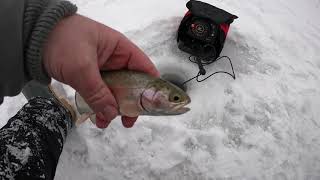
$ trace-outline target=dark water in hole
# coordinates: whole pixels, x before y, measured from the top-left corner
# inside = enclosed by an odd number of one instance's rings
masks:
[[[170,73],[166,73],[166,74],[161,75],[161,78],[170,82],[174,84],[179,87],[186,92],[187,92],[188,88],[187,90],[187,85],[182,85],[186,80],[182,75]]]

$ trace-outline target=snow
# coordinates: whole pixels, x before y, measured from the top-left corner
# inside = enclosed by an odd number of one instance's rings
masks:
[[[114,120],[109,128],[102,130],[96,128],[88,121],[72,131],[67,140],[57,168],[55,180],[115,179],[119,180],[130,179],[169,179],[201,180],[220,179],[308,179],[313,180],[320,179],[320,101],[320,51],[320,22],[320,0],[293,0],[289,1],[279,0],[262,1],[258,0],[245,1],[217,0],[206,0],[210,3],[240,16],[232,25],[222,55],[227,55],[232,59],[237,77],[235,81],[224,75],[219,75],[202,83],[191,82],[187,88],[192,100],[190,112],[184,115],[172,117],[141,117],[133,129],[124,129],[119,119]],[[73,0],[79,7],[79,13],[115,28],[125,34],[148,54],[162,73],[176,73],[184,79],[194,76],[197,72],[196,66],[187,60],[188,55],[178,50],[175,39],[175,34],[180,21],[186,10],[185,5],[187,1],[153,0],[93,0],[89,1]],[[5,115],[0,118],[0,126],[4,125],[9,117],[15,114],[25,101],[20,97],[6,98],[4,103],[0,108],[0,112]],[[230,67],[227,61],[222,60],[206,68],[208,72],[224,69],[229,71]],[[75,91],[65,86],[70,99]]]
[[[22,149],[18,148],[18,147],[22,147],[26,146],[28,144],[26,143],[24,144],[22,144],[17,147],[16,147],[16,146],[7,145],[7,148],[9,152],[10,153],[18,160],[20,161],[22,165],[24,165],[28,162],[28,158],[33,155],[32,154],[31,149],[29,147],[25,147],[25,149]]]
[[[27,101],[22,94],[17,95],[19,96],[11,97],[5,97],[4,100],[3,104],[0,107],[0,111],[1,115],[0,120],[0,127],[2,127],[6,124],[9,119],[10,118],[14,116],[18,111]]]

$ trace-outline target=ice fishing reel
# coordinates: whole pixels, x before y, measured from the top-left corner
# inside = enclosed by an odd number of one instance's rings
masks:
[[[219,59],[226,57],[227,56],[219,57],[221,52],[223,48],[226,37],[231,23],[238,17],[223,10],[209,4],[199,1],[194,0],[190,0],[186,5],[189,10],[185,15],[181,22],[179,27],[178,32],[177,40],[179,49],[192,55],[189,59],[193,62],[198,64],[199,72],[197,76],[187,81],[188,82],[196,77],[199,82],[203,80],[198,80],[198,76],[207,74],[203,66],[210,64]],[[235,79],[235,75],[225,72],[218,72],[221,73],[226,73],[230,75]],[[233,72],[233,67],[230,58],[227,57],[229,59]]]

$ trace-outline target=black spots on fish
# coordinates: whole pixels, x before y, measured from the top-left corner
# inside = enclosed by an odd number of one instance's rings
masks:
[[[151,86],[155,88],[156,92],[157,91],[163,90],[170,91],[169,87],[167,86],[167,82],[161,79],[156,79],[158,80],[153,81],[151,85]]]
[[[164,87],[163,89],[168,92],[171,90],[167,87]]]

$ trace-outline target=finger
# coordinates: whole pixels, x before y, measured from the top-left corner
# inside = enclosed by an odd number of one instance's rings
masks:
[[[108,127],[111,122],[112,121],[107,120],[102,113],[98,113],[96,116],[96,125],[99,129],[100,128],[104,129]]]
[[[138,117],[132,117],[122,116],[121,119],[122,119],[122,123],[124,127],[129,128],[133,127],[133,126],[136,121]]]
[[[101,112],[103,115],[105,119],[105,121],[110,121],[115,118],[118,114],[118,106],[116,101],[110,90],[103,81],[100,74],[98,67],[94,65],[88,65],[85,69],[80,71],[81,73],[81,77],[80,75],[75,85],[74,89],[75,88],[85,100],[95,113],[97,113]]]
[[[106,57],[101,56],[103,64],[100,64],[101,69],[111,70],[122,69],[127,69],[139,71],[147,73],[154,76],[159,76],[159,73],[155,66],[145,53],[133,43],[123,35],[118,32],[117,33],[117,40],[113,50],[112,54]],[[111,49],[105,48],[105,50],[109,50]],[[109,54],[107,53],[101,53],[104,54]],[[107,60],[105,59],[103,58],[107,58]]]

